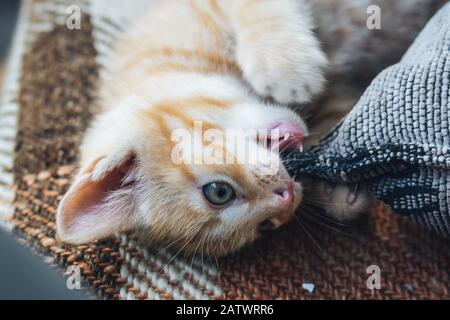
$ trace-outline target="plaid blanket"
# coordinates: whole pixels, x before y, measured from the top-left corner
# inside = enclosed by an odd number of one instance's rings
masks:
[[[361,183],[368,186],[369,193],[388,204],[395,212],[409,217],[444,236],[450,236],[450,4],[447,4],[428,24],[399,63],[385,70],[374,80],[350,114],[316,147],[306,154],[295,154],[287,161],[291,173],[298,176],[308,175],[343,183]]]

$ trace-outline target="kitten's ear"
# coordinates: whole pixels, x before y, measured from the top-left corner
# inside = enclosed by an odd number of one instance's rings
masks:
[[[75,244],[81,244],[105,237],[121,231],[125,231],[132,228],[136,225],[137,216],[136,211],[135,186],[137,178],[133,178],[133,173],[137,167],[135,154],[127,154],[97,158],[81,170],[78,176],[62,200],[59,206],[56,219],[58,236],[62,241]]]

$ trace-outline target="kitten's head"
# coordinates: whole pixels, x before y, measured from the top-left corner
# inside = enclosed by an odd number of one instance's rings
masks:
[[[190,252],[200,251],[217,255],[222,255],[237,249],[257,238],[262,228],[275,228],[288,222],[302,198],[302,187],[289,176],[280,160],[280,151],[289,151],[299,148],[306,133],[305,125],[297,115],[288,108],[264,104],[246,103],[241,104],[205,98],[196,98],[188,100],[162,102],[150,109],[140,108],[130,112],[118,108],[99,117],[86,136],[83,147],[84,166],[62,201],[57,214],[57,225],[60,238],[66,242],[79,244],[105,237],[120,231],[137,230],[147,239]]]

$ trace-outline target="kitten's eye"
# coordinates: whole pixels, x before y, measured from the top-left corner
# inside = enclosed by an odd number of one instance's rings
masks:
[[[202,187],[203,193],[206,199],[212,204],[218,206],[224,205],[229,202],[235,198],[235,192],[233,188],[229,184],[221,182],[213,182]]]

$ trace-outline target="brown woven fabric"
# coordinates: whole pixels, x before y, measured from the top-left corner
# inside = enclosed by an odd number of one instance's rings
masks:
[[[92,26],[86,16],[83,28],[74,32],[58,26],[36,38],[23,60],[23,75],[19,99],[20,107],[16,153],[14,165],[16,195],[14,221],[16,229],[26,242],[64,269],[70,265],[79,265],[86,283],[102,298],[150,298],[173,299],[183,296],[187,298],[270,299],[416,299],[449,298],[450,243],[431,234],[404,218],[393,215],[381,204],[371,214],[351,226],[334,231],[328,226],[322,226],[303,217],[277,232],[268,234],[254,245],[236,254],[218,261],[202,261],[200,265],[189,258],[171,260],[171,254],[156,254],[157,258],[150,256],[131,234],[76,247],[58,244],[55,238],[55,212],[59,201],[69,185],[75,171],[74,165],[80,140],[92,114],[98,74],[92,35]],[[381,267],[381,290],[370,290],[366,288],[367,268],[370,264]],[[303,284],[314,284],[313,293],[303,289]],[[168,265],[174,268],[171,273],[161,272]],[[147,248],[151,252],[159,252],[159,248]]]
[[[227,289],[227,297],[242,299],[426,299],[449,299],[450,248],[448,240],[440,239],[407,219],[394,215],[383,205],[379,205],[369,216],[349,227],[336,231],[301,218],[280,232],[268,236],[247,251],[225,260],[221,269],[222,273],[221,280]],[[369,276],[365,270],[371,265],[378,265],[381,270],[381,290],[368,290],[365,282]],[[312,294],[302,289],[302,283],[315,283],[315,290]]]
[[[14,171],[17,184],[15,222],[17,228],[30,244],[44,254],[51,254],[58,265],[64,267],[70,264],[79,265],[82,269],[84,277],[105,297],[113,297],[118,293],[107,284],[110,278],[121,283],[125,281],[116,274],[112,263],[117,257],[117,243],[111,242],[106,245],[99,244],[67,248],[55,243],[55,213],[58,202],[69,185],[74,169],[64,165],[75,161],[80,140],[90,118],[97,75],[96,55],[91,34],[91,25],[87,19],[85,29],[75,32],[69,30],[64,26],[58,26],[51,32],[40,35],[29,49],[23,61],[24,76],[21,81],[19,123]]]
[[[18,184],[16,204],[16,210],[14,218],[15,229],[37,252],[46,257],[51,257],[50,264],[64,270],[70,265],[80,266],[85,282],[84,287],[93,288],[98,295],[105,298],[119,298],[118,285],[124,284],[126,280],[120,277],[118,265],[122,260],[118,252],[120,243],[113,239],[95,243],[85,246],[65,246],[57,243],[55,239],[55,215],[56,207],[61,195],[67,188],[69,184],[70,174],[74,171],[74,167],[62,167],[56,172],[44,171],[39,174],[29,174],[24,176]]]
[[[23,173],[36,172],[60,165],[74,162],[77,156],[79,142],[91,116],[94,94],[98,77],[95,59],[96,54],[91,33],[92,27],[87,18],[83,30],[72,31],[63,26],[58,26],[50,32],[40,35],[29,49],[23,61],[23,76],[19,98],[20,107],[16,154],[16,159],[13,170],[19,179]]]

